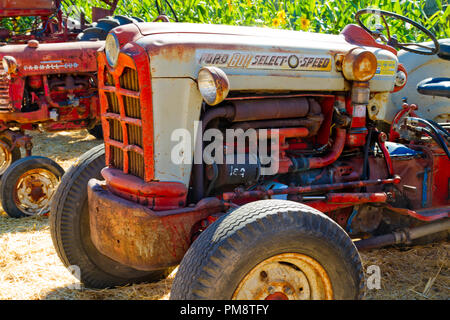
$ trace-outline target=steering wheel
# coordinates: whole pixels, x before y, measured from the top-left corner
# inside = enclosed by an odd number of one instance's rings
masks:
[[[439,44],[433,33],[420,24],[408,18],[391,12],[375,9],[366,8],[358,11],[355,16],[356,22],[373,36],[380,39],[390,46],[412,52],[417,54],[426,55],[433,55],[439,52]],[[391,36],[388,24],[387,23],[385,17],[389,17],[403,21],[415,27],[427,35],[432,41],[434,43],[434,47],[416,43],[400,43],[398,40],[396,35]],[[382,33],[384,29],[382,25],[377,25],[376,30],[371,30],[364,25],[361,20],[361,14],[372,14],[380,16],[385,26],[387,37]],[[424,49],[424,50],[417,49],[417,47]]]

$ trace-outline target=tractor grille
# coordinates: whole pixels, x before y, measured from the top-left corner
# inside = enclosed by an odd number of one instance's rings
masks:
[[[121,54],[120,56],[126,60],[121,62],[119,57],[118,66],[123,65],[127,65],[124,67],[119,67],[110,73],[105,65],[98,66],[103,69],[102,73],[103,77],[99,77],[99,88],[102,107],[102,121],[104,132],[109,134],[105,135],[106,160],[108,166],[118,169],[123,170],[124,173],[133,175],[145,180],[146,177],[144,155],[144,148],[139,77],[134,65],[129,57]]]
[[[0,112],[3,111],[10,111],[11,109],[9,94],[9,78],[7,74],[7,73],[2,70],[0,70]]]

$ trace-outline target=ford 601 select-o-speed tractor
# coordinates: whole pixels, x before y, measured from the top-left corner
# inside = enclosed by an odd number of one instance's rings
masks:
[[[422,239],[447,237],[449,229],[449,134],[445,125],[414,116],[415,105],[399,105],[389,132],[380,131],[378,124],[386,121],[386,106],[390,92],[399,91],[407,82],[407,71],[398,61],[397,48],[425,55],[439,54],[449,60],[449,46],[441,46],[426,28],[404,17],[376,10],[378,16],[407,22],[428,35],[433,43],[429,45],[405,43],[365,26],[365,19],[372,11],[366,9],[355,14],[358,25],[347,25],[339,35],[331,35],[257,28],[177,23],[138,23],[116,28],[108,34],[104,50],[98,53],[98,76],[104,144],[89,151],[66,173],[52,200],[50,220],[52,238],[59,256],[66,266],[77,265],[81,281],[87,286],[99,288],[160,279],[180,263],[171,291],[171,299],[357,299],[363,296],[364,274],[358,250],[413,242]],[[422,93],[450,95],[447,79],[428,79],[421,87]]]
[[[95,22],[88,25],[82,15],[79,22],[70,17],[70,11],[63,15],[62,0],[34,0],[18,1],[6,0],[1,2],[0,19],[13,22],[20,17],[37,17],[29,31],[0,29],[0,56],[3,66],[0,71],[0,174],[3,182],[0,188],[3,209],[13,218],[46,213],[49,209],[49,202],[64,171],[58,164],[48,158],[31,156],[32,146],[31,136],[25,134],[26,130],[33,131],[38,130],[51,132],[68,130],[85,129],[98,138],[102,136],[100,120],[96,73],[96,52],[104,43],[106,36],[111,28],[138,20],[121,16],[112,16],[118,0],[113,1],[105,0],[111,9],[92,8],[92,15]],[[25,150],[26,158],[21,159],[21,147]],[[72,7],[75,14],[77,9]]]

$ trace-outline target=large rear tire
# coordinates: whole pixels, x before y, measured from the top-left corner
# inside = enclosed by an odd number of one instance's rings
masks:
[[[96,139],[101,140],[103,139],[103,132],[102,127],[101,125],[97,125],[90,129],[88,129],[88,132],[96,138]]]
[[[253,299],[358,299],[363,297],[364,275],[359,254],[352,241],[340,226],[322,213],[308,206],[291,201],[279,200],[264,200],[247,204],[219,219],[205,230],[194,242],[182,260],[171,290],[171,299]]]
[[[93,288],[108,288],[138,282],[159,280],[167,276],[173,269],[167,269],[149,272],[140,271],[121,264],[101,254],[95,247],[91,241],[87,195],[87,183],[92,178],[101,179],[100,170],[105,167],[104,144],[94,148],[82,155],[76,165],[72,166],[64,176],[53,198],[50,217],[50,228],[53,243],[59,257],[66,267],[77,266],[80,271],[80,280],[85,286]]]

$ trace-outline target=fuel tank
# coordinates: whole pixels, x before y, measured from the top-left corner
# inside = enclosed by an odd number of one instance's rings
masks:
[[[0,46],[0,61],[5,56],[10,56],[14,57],[17,63],[18,76],[24,76],[44,74],[75,73],[79,73],[96,72],[97,68],[96,59],[96,51],[104,45],[104,41],[81,41],[79,42],[53,43],[38,43],[37,47],[27,44],[17,44]]]

